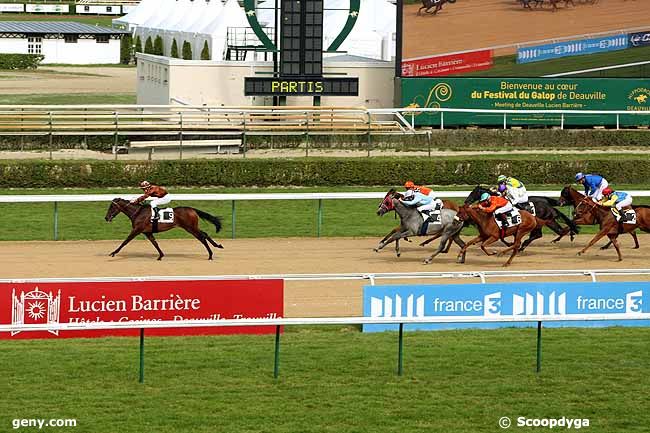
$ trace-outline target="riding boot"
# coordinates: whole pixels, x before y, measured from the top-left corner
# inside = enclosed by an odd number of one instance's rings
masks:
[[[160,218],[159,213],[160,209],[158,207],[154,207],[153,209],[154,211],[154,215],[152,219],[152,221],[158,221]]]
[[[508,224],[507,217],[506,213],[503,213],[498,216],[502,224],[501,226],[500,233],[500,238],[503,239],[505,238],[507,229],[509,227]]]

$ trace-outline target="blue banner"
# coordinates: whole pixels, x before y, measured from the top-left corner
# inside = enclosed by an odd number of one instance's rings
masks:
[[[517,283],[438,285],[388,285],[364,287],[364,316],[377,318],[466,316],[480,318],[489,317],[542,315],[551,317],[568,314],[629,314],[650,313],[650,282],[578,283],[547,282],[543,283]],[[412,330],[429,330],[444,329],[518,327],[535,326],[535,322],[508,322],[492,323],[468,323],[406,324],[404,328]],[[650,320],[612,320],[608,321],[578,321],[546,322],[544,326],[552,327],[565,326],[650,326]],[[399,329],[397,324],[363,325],[363,332],[374,332]]]
[[[628,35],[629,45],[630,48],[641,47],[646,46],[650,46],[650,31],[645,31],[647,32],[642,32],[632,33]]]
[[[600,53],[626,49],[628,48],[628,34],[622,34],[620,35],[555,43],[517,49],[517,63],[527,63],[572,56]]]

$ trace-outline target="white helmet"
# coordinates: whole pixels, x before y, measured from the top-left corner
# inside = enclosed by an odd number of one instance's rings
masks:
[[[145,180],[141,182],[140,185],[141,188],[147,188],[151,186],[150,182],[146,180]]]

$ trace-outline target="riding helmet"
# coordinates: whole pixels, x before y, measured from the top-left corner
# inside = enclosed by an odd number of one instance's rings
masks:
[[[584,178],[585,176],[582,172],[578,172],[575,176],[575,178],[576,182],[577,182]]]
[[[499,175],[497,179],[498,184],[499,183],[503,183],[507,181],[507,177],[504,175]]]
[[[151,186],[150,182],[145,180],[141,182],[140,185],[141,188],[147,188]]]
[[[602,193],[607,196],[611,195],[614,191],[609,187],[605,187],[607,188],[603,189]]]
[[[408,189],[411,188],[415,188],[415,185],[413,181],[409,180],[410,181],[406,181],[405,185],[403,186]]]
[[[489,200],[490,196],[488,193],[484,193],[480,196],[480,200],[481,202]]]

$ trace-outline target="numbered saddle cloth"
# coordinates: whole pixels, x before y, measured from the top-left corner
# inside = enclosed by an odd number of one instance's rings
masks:
[[[521,215],[518,209],[514,208],[513,210],[506,213],[506,218],[508,223],[508,227],[512,227],[521,224],[522,220]],[[502,223],[500,219],[502,217],[499,215],[495,215],[495,220],[499,228],[502,228]]]
[[[429,214],[422,212],[421,213],[422,219],[423,217],[423,222],[434,223],[441,223],[441,210],[431,210]]]
[[[637,222],[636,217],[636,213],[633,209],[629,209],[620,212],[621,214],[622,222],[625,224],[636,224]]]
[[[158,222],[161,223],[174,223],[174,213],[173,208],[164,208],[159,210],[159,218]],[[153,219],[155,215],[155,211],[152,207],[152,211],[151,218]]]

